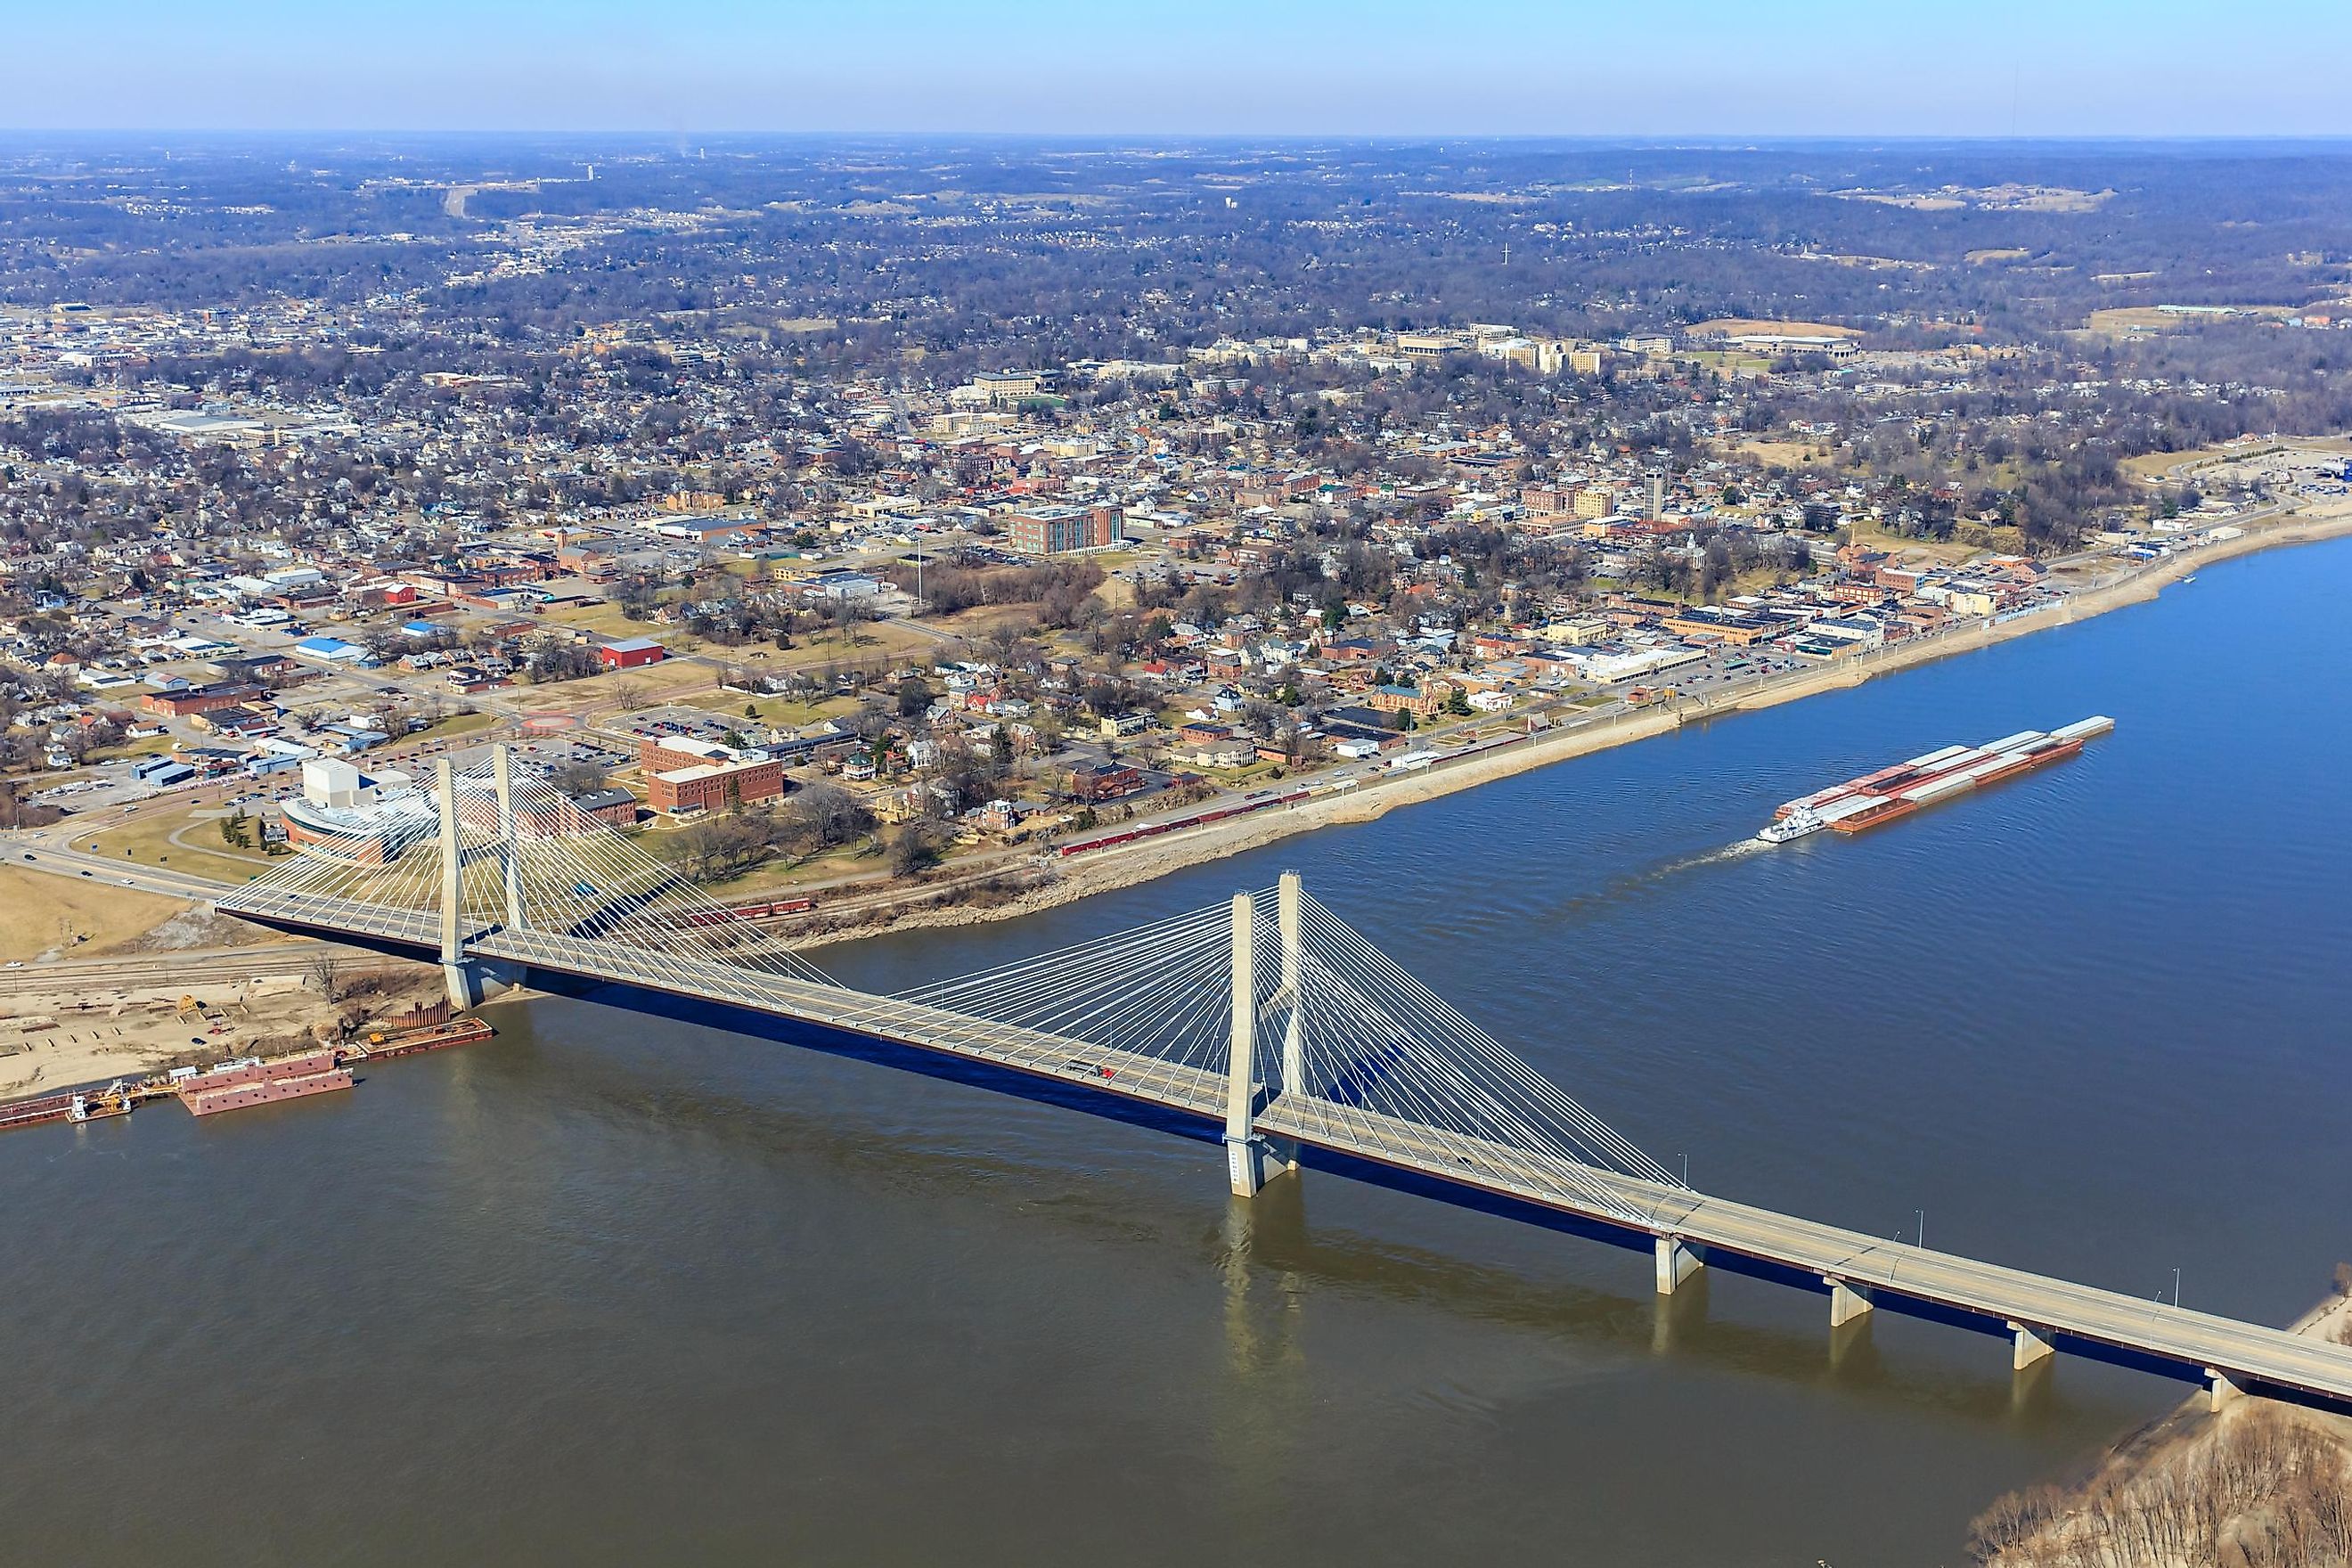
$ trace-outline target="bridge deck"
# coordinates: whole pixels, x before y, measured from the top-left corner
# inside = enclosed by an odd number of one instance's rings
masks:
[[[2010,1323],[2229,1377],[2241,1386],[2263,1384],[2352,1408],[2352,1348],[1879,1237],[1321,1100],[1283,1095],[1261,1105],[1255,1121],[1259,1132],[1410,1175],[1422,1189],[1462,1188],[1631,1235],[1678,1237],[1718,1259],[1740,1258],[1822,1282],[1835,1280],[1867,1292],[1882,1304],[1908,1302],[1996,1326]],[[551,931],[493,929],[468,933],[468,954],[593,981],[639,987],[936,1052],[1222,1124],[1226,1087],[1222,1074],[905,1001],[802,982],[732,965]],[[438,916],[310,895],[247,889],[220,900],[222,910],[322,936],[361,936],[433,956],[438,952]]]

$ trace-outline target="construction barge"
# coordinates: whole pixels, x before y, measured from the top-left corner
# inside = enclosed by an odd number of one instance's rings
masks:
[[[1764,843],[1780,844],[1827,827],[1849,835],[1908,816],[1921,807],[2078,753],[2088,740],[2114,730],[2111,718],[2093,716],[2052,731],[2027,731],[1978,746],[1952,745],[1785,803],[1776,809],[1775,821],[1756,836]]]
[[[176,1099],[198,1118],[349,1089],[357,1082],[351,1069],[354,1065],[475,1043],[493,1037],[491,1026],[477,1018],[457,1016],[419,1028],[373,1032],[366,1041],[323,1047],[277,1058],[245,1057],[207,1068],[178,1068],[169,1072],[0,1102],[0,1131],[55,1121],[79,1123],[125,1115],[137,1106],[154,1099]]]

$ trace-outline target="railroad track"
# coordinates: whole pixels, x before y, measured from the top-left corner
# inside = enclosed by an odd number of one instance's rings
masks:
[[[37,963],[0,972],[0,995],[25,995],[70,989],[102,992],[167,987],[184,983],[217,983],[223,979],[309,976],[321,954],[333,954],[339,974],[404,966],[401,961],[356,952],[325,942],[301,942],[225,950],[198,950],[123,957]]]

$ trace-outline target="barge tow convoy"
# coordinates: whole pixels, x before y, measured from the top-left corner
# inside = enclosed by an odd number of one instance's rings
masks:
[[[2114,729],[2112,719],[2095,715],[2053,731],[2028,731],[1977,746],[1949,746],[1785,803],[1756,837],[1765,844],[1780,844],[1828,827],[1849,835],[1908,815],[1920,807],[2074,754],[2088,740]]]

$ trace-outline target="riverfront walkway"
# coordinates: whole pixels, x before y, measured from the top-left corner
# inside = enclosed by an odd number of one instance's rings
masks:
[[[1244,1197],[1302,1167],[1320,1169],[1651,1253],[1662,1292],[1712,1266],[1828,1295],[1833,1325],[1882,1308],[2009,1337],[2018,1368],[2065,1350],[2207,1383],[2218,1401],[2251,1390],[2352,1412],[2352,1348],[1745,1205],[1689,1188],[1412,978],[1286,876],[1281,886],[1075,947],[890,997],[840,987],[615,834],[581,830],[542,782],[509,775],[501,755],[496,780],[440,777],[436,834],[407,837],[384,861],[307,855],[219,900],[221,910],[275,928],[443,963],[461,1001],[499,980],[884,1063],[1223,1144],[1232,1189]]]

